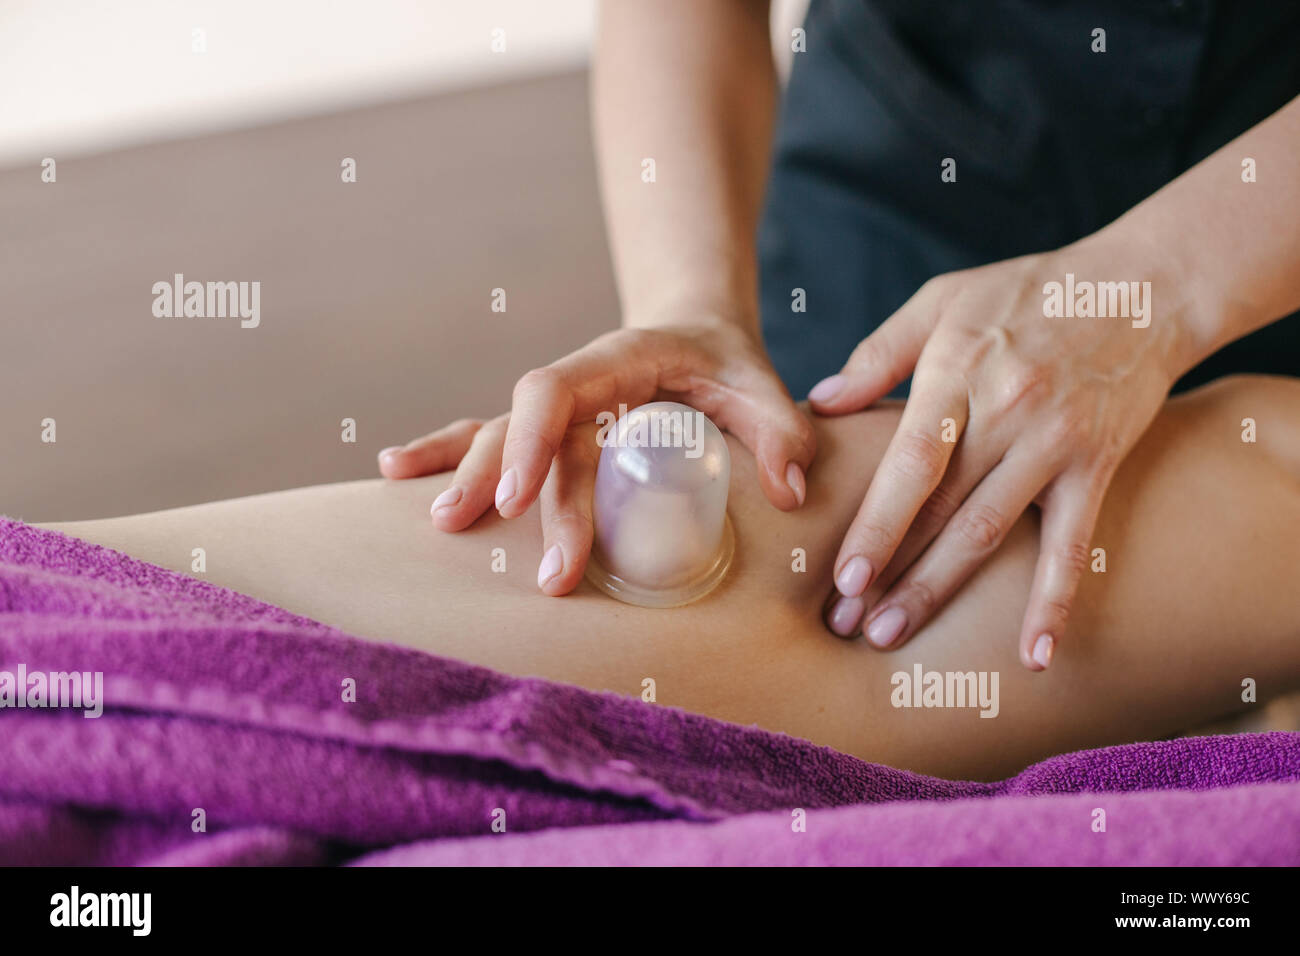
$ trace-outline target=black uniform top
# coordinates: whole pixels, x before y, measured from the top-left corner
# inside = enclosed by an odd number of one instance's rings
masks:
[[[805,24],[807,52],[797,52],[783,107],[759,239],[764,333],[776,367],[796,397],[842,366],[855,345],[932,275],[1062,246],[1102,227],[1191,166],[1300,95],[1300,2],[1289,0],[1104,0],[1089,3],[1049,0],[812,0]],[[1235,371],[1300,375],[1300,318],[1293,315],[1238,341],[1203,363],[1179,383],[1184,388]],[[941,163],[955,159],[956,182],[941,181]],[[1266,189],[1276,169],[1260,168],[1254,188]],[[792,310],[793,290],[802,288],[804,311]]]

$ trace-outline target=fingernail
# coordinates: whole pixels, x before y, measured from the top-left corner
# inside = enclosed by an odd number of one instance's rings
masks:
[[[906,627],[907,621],[905,613],[899,607],[891,607],[878,615],[868,626],[866,634],[869,641],[874,645],[880,648],[888,647],[896,640]]]
[[[378,454],[379,461],[383,462],[392,457],[397,452],[401,450],[401,446],[391,446],[381,450]]]
[[[1037,638],[1034,644],[1032,652],[1032,659],[1042,669],[1046,669],[1050,664],[1054,648],[1054,639],[1048,634],[1044,633]]]
[[[793,493],[799,506],[804,504],[806,493],[806,486],[804,472],[796,462],[789,462],[786,471],[786,481]]]
[[[512,467],[504,474],[499,483],[495,496],[495,506],[498,511],[515,496],[518,482],[516,469]]]
[[[845,565],[836,580],[837,588],[843,596],[851,598],[860,596],[866,589],[870,580],[872,572],[871,564],[863,557],[859,555],[852,557]]]
[[[827,619],[828,626],[837,635],[843,637],[850,637],[855,633],[865,609],[865,603],[859,598],[841,598],[837,599],[832,607]]]
[[[836,374],[822,380],[813,387],[808,394],[808,399],[814,402],[827,402],[833,400],[842,390],[846,380],[841,374]]]
[[[444,490],[433,502],[430,510],[431,514],[441,508],[453,506],[459,503],[463,495],[462,489],[457,486],[453,486]]]
[[[548,582],[563,570],[563,554],[559,544],[552,546],[545,554],[539,566],[538,575],[538,585],[540,589]]]

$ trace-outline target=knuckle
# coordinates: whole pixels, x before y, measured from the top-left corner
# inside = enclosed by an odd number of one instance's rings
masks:
[[[987,505],[972,505],[963,510],[955,519],[955,531],[966,544],[979,553],[991,552],[1001,542],[1006,526],[1005,516],[996,509]]]
[[[948,300],[955,285],[954,274],[948,273],[941,273],[930,278],[924,282],[918,290],[917,295],[921,300],[937,307],[942,307]]]
[[[503,438],[508,428],[509,420],[508,415],[502,415],[483,424],[474,434],[472,440],[472,445],[479,445]]]
[[[563,535],[570,540],[590,540],[594,534],[594,525],[592,517],[589,513],[578,509],[567,508],[551,513],[546,522],[554,533]]]
[[[1099,461],[1085,474],[1081,492],[1093,503],[1093,509],[1099,509],[1101,504],[1106,498],[1117,468],[1118,461],[1113,464],[1107,461]]]
[[[1037,404],[1046,398],[1051,391],[1051,374],[1047,367],[1035,365],[1018,365],[1002,375],[998,396],[998,409],[1002,412],[1007,412],[1023,404]]]
[[[1076,581],[1087,568],[1091,559],[1091,554],[1087,544],[1083,542],[1073,542],[1059,548],[1055,555],[1056,562],[1069,581]]]
[[[1071,602],[1068,596],[1059,594],[1046,595],[1042,600],[1041,609],[1044,616],[1060,623],[1067,621],[1070,616]]]
[[[791,439],[795,447],[803,454],[811,456],[815,451],[817,444],[816,431],[810,422],[801,414],[796,412],[793,426],[791,430]]]
[[[971,381],[982,360],[982,356],[977,343],[971,344],[960,327],[949,326],[940,334],[936,334],[924,347],[922,357],[933,374],[946,380],[965,384]]]
[[[901,595],[901,602],[912,611],[916,618],[928,618],[938,606],[938,599],[935,591],[930,585],[918,580],[907,582]]]
[[[850,533],[852,540],[852,551],[864,553],[869,556],[879,556],[891,553],[894,549],[896,541],[894,533],[873,520],[856,523]]]
[[[954,490],[941,482],[924,501],[918,513],[918,520],[927,525],[941,525],[946,523],[956,512],[961,502]]]
[[[1117,450],[1105,449],[1097,455],[1094,461],[1093,474],[1093,486],[1095,490],[1103,490],[1108,486],[1122,459],[1121,455]]]
[[[521,421],[518,425],[515,434],[511,436],[509,444],[511,449],[517,450],[530,444],[537,444],[543,447],[550,458],[554,458],[558,453],[565,436],[563,434],[557,439],[529,423]]]
[[[514,389],[514,396],[516,400],[552,390],[561,385],[561,376],[554,368],[547,366],[533,368],[525,373],[517,382]]]
[[[1090,444],[1093,430],[1090,418],[1080,412],[1068,411],[1054,418],[1048,428],[1048,440],[1052,447],[1062,452],[1074,452]]]
[[[942,472],[946,458],[946,449],[937,436],[923,431],[913,430],[902,436],[892,457],[892,467],[900,477],[925,483],[932,488],[937,485]]]
[[[1094,491],[1104,491],[1122,462],[1124,457],[1124,451],[1120,444],[1117,440],[1112,439],[1105,442],[1095,453],[1091,469],[1092,487]]]
[[[872,335],[861,340],[851,353],[845,367],[866,369],[882,367],[888,365],[888,356],[884,346],[879,336]]]

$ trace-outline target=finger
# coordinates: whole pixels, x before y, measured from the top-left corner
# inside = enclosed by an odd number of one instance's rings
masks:
[[[1001,461],[1004,445],[971,422],[957,444],[942,481],[926,499],[908,529],[888,565],[876,576],[863,596],[867,608],[874,608],[886,593],[920,557],[939,535],[971,493]]]
[[[766,498],[779,509],[789,511],[802,506],[806,497],[806,473],[816,453],[816,434],[809,419],[795,404],[775,373],[756,369],[741,376],[734,386],[720,387],[714,395],[692,396],[693,402],[712,418],[719,427],[735,435],[756,458],[760,485]]]
[[[859,626],[863,618],[866,606],[862,598],[846,598],[835,594],[823,614],[826,627],[839,637],[849,638],[855,637],[859,632]]]
[[[944,477],[956,441],[966,424],[967,400],[964,392],[957,394],[946,385],[935,388],[929,380],[917,381],[895,433],[871,481],[866,496],[843,541],[834,566],[834,584],[844,597],[860,597],[882,568],[886,567],[919,510]]]
[[[495,496],[495,505],[503,517],[512,518],[523,514],[536,498],[571,423],[593,420],[597,413],[620,401],[634,407],[651,399],[656,391],[663,351],[669,352],[669,362],[674,360],[675,350],[662,348],[671,339],[663,337],[655,339],[661,348],[635,348],[645,337],[620,333],[603,336],[581,350],[545,367],[529,371],[515,386],[509,425],[504,448],[501,480]]]
[[[1082,575],[1090,560],[1090,543],[1102,502],[1114,469],[1107,468],[1076,478],[1062,478],[1052,488],[1042,510],[1040,552],[1020,637],[1020,660],[1031,670],[1045,670],[1065,634],[1071,607]]]
[[[404,445],[383,449],[378,456],[379,469],[383,476],[392,479],[402,479],[440,473],[456,467],[469,448],[474,435],[483,424],[478,420],[462,419]]]
[[[541,518],[543,537],[543,555],[538,572],[538,585],[547,595],[556,596],[568,593],[580,582],[591,551],[594,527],[592,517],[594,485],[599,453],[595,426],[578,426],[570,429],[562,442],[540,494]]]
[[[431,515],[434,525],[443,531],[459,531],[470,525],[492,505],[494,490],[500,473],[501,457],[509,416],[503,415],[484,424],[475,434],[468,450],[462,458],[450,485],[435,500],[431,508]]]
[[[999,547],[1012,526],[1052,477],[1050,468],[1040,463],[1007,459],[993,469],[960,506],[932,544],[875,605],[864,624],[864,634],[872,645],[882,649],[899,647],[924,626]]]
[[[810,390],[808,400],[818,414],[835,415],[859,410],[882,398],[912,373],[938,318],[937,300],[928,285],[923,287],[897,311],[859,343],[840,372],[821,381]]]

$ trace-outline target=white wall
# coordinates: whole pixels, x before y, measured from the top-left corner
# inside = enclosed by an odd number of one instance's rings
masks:
[[[594,0],[116,0],[3,0],[0,4],[0,164],[111,148],[129,143],[267,121],[419,92],[575,67],[584,64],[594,20]],[[491,52],[492,29],[506,30],[506,53]],[[192,30],[205,30],[207,53],[192,51]]]
[[[595,0],[0,0],[0,165],[93,152],[140,142],[265,122],[403,96],[580,67],[586,60],[595,20]],[[799,21],[808,0],[774,0],[772,22],[778,62],[789,60],[789,29]],[[506,53],[493,53],[490,44],[494,28],[506,30]],[[192,31],[203,29],[207,52],[194,53]]]

